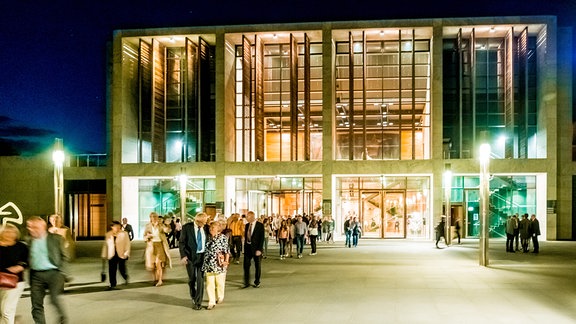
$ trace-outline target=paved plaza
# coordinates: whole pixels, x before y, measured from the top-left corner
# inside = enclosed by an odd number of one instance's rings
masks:
[[[278,257],[278,245],[271,240],[267,259],[263,260],[262,287],[242,289],[242,265],[232,264],[228,272],[225,301],[211,310],[193,310],[188,291],[185,267],[180,264],[177,249],[172,250],[173,268],[167,271],[165,285],[153,288],[151,274],[143,269],[143,242],[134,242],[132,256],[128,264],[131,283],[114,291],[106,291],[107,282],[100,282],[101,262],[99,258],[101,242],[78,242],[77,257],[71,267],[74,278],[63,296],[71,323],[171,323],[315,323],[546,323],[555,324],[576,322],[576,242],[541,242],[541,254],[505,253],[505,240],[490,240],[490,267],[479,266],[478,240],[464,239],[463,244],[437,250],[431,241],[361,239],[358,248],[345,248],[343,242],[332,244],[320,243],[317,256],[309,256],[309,245],[302,259],[290,258],[281,261]],[[17,313],[20,323],[31,323],[29,290],[26,289],[19,303]],[[45,303],[48,322],[53,323],[57,318],[48,297]],[[208,303],[205,293],[204,307]]]

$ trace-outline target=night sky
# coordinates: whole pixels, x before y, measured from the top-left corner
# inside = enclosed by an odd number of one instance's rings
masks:
[[[537,0],[429,1],[429,5],[417,5],[420,1],[367,1],[363,0],[345,1],[304,0],[266,1],[232,1],[228,0],[208,1],[147,1],[98,0],[50,1],[5,0],[0,3],[0,155],[27,155],[50,149],[55,137],[63,138],[65,149],[72,154],[106,152],[106,113],[105,80],[106,42],[112,41],[112,31],[119,29],[250,24],[385,19],[537,15],[556,15],[560,26],[574,26],[576,19],[576,0],[552,1]]]

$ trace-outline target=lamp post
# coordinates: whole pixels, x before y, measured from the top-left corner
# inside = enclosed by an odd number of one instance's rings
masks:
[[[187,177],[185,168],[181,168],[181,173],[178,177],[179,181],[180,193],[180,219],[183,224],[187,222],[186,214],[186,206],[187,184]]]
[[[449,245],[451,244],[451,193],[452,177],[451,164],[445,164],[444,179],[445,201],[445,214],[446,218],[445,227],[445,236],[446,244]]]
[[[480,252],[479,259],[479,264],[482,266],[488,266],[489,261],[488,259],[489,237],[489,217],[488,213],[489,209],[489,164],[491,149],[489,144],[483,143],[480,147],[479,155],[480,167],[480,205],[479,203],[480,211],[480,229],[479,252]]]
[[[55,140],[52,158],[54,165],[54,212],[59,215],[63,217],[64,194],[63,193],[64,188],[63,173],[63,165],[65,160],[65,156],[63,148],[63,142],[61,138],[56,138]]]

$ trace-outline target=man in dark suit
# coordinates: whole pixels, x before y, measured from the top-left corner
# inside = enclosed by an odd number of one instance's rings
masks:
[[[208,215],[202,212],[197,214],[193,222],[185,224],[182,228],[179,243],[179,249],[182,263],[186,265],[187,272],[189,279],[189,283],[190,295],[194,304],[193,308],[199,311],[202,307],[201,304],[203,299],[204,285],[204,274],[201,269],[202,267],[207,239],[209,238],[209,231],[206,225]]]
[[[247,223],[245,227],[244,260],[244,289],[249,286],[250,273],[251,261],[254,260],[255,270],[255,276],[254,287],[258,288],[260,287],[261,265],[262,254],[264,242],[264,225],[256,221],[255,212],[249,211],[246,216]]]
[[[131,242],[134,238],[134,232],[132,226],[127,222],[127,218],[122,218],[122,230],[128,233],[129,239]]]
[[[47,224],[45,220],[37,216],[32,216],[27,221],[27,228],[31,238],[30,243],[29,266],[30,264],[30,292],[32,308],[32,315],[35,323],[46,323],[44,308],[44,299],[47,289],[49,290],[51,301],[58,313],[59,317],[59,323],[67,323],[68,321],[60,296],[64,289],[64,284],[68,279],[67,267],[69,256],[67,251],[64,247],[64,241],[63,237],[57,234],[52,234],[47,231]]]

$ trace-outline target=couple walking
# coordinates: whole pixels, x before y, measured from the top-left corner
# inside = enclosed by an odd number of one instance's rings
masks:
[[[183,226],[180,238],[179,248],[181,260],[186,266],[189,282],[190,295],[194,304],[193,309],[201,310],[205,283],[209,300],[207,309],[211,309],[223,301],[225,288],[226,272],[229,262],[230,253],[228,239],[221,231],[221,224],[216,221],[211,222],[209,226],[205,225],[209,217],[204,213],[198,213],[194,221]],[[246,218],[248,222],[245,228],[245,239],[244,249],[245,253],[244,264],[244,287],[248,287],[251,260],[254,259],[256,274],[254,287],[260,287],[260,263],[262,256],[264,229],[262,223],[257,222],[253,212],[248,212]]]

